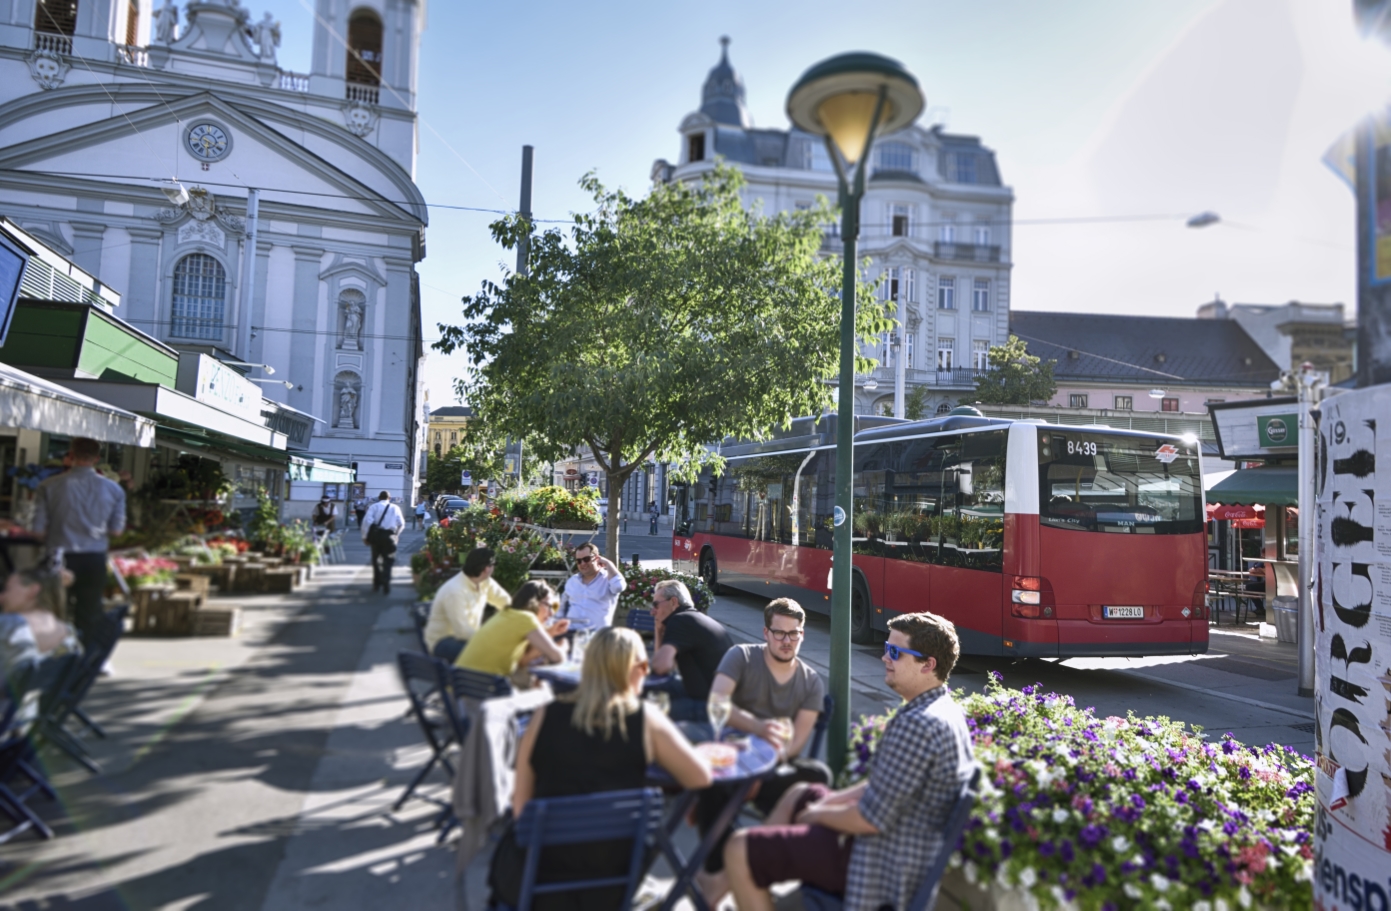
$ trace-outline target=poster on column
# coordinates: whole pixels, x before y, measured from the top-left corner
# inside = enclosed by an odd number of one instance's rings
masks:
[[[1321,407],[1316,464],[1318,559],[1311,600],[1315,609],[1317,797],[1314,891],[1316,908],[1391,908],[1391,385],[1350,391],[1327,400]]]

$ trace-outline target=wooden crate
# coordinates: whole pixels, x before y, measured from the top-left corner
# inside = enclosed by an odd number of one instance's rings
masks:
[[[202,602],[202,597],[192,592],[173,591],[164,593],[163,597],[149,601],[141,625],[132,632],[139,635],[164,637],[187,636],[192,633],[192,615]]]
[[[235,636],[240,628],[241,613],[239,607],[227,605],[205,606],[193,613],[193,618],[191,635],[201,637],[228,637]]]
[[[263,587],[263,582],[267,569],[263,564],[248,562],[238,567],[236,572],[235,583],[232,590],[239,592],[260,592]]]
[[[211,578],[206,575],[189,572],[176,575],[176,584],[179,591],[192,591],[205,598],[210,594]]]
[[[295,567],[274,567],[265,570],[263,574],[262,591],[269,593],[291,593],[299,583],[299,569]]]
[[[190,567],[187,573],[204,577],[221,592],[228,592],[233,589],[238,563],[225,561],[220,565],[201,565]]]
[[[149,627],[152,605],[160,601],[169,593],[174,592],[174,585],[143,585],[134,587],[131,591],[131,605],[132,631],[138,635],[144,634],[144,630]]]

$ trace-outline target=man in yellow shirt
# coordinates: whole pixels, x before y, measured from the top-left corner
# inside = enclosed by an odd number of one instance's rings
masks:
[[[466,558],[461,572],[444,583],[434,597],[424,634],[425,643],[434,656],[452,664],[458,657],[467,642],[482,624],[485,607],[491,605],[500,610],[510,603],[511,597],[503,587],[492,578],[496,559],[494,551],[488,548],[476,548]]]

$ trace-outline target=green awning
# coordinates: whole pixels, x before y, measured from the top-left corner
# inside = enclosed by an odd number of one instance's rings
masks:
[[[1269,466],[1235,471],[1207,490],[1206,498],[1209,503],[1274,506],[1298,506],[1298,483],[1297,468],[1293,466]]]

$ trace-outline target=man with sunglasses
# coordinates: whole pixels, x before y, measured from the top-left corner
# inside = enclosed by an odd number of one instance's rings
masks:
[[[824,762],[800,756],[824,707],[824,684],[815,669],[797,657],[804,639],[806,611],[793,599],[781,598],[771,602],[764,608],[764,644],[737,644],[726,653],[717,671],[710,693],[729,696],[732,704],[728,727],[753,734],[780,746],[784,761],[775,774],[760,782],[751,800],[763,813],[771,811],[785,791],[803,782],[830,783],[832,774]],[[696,879],[708,903],[714,908],[729,887],[722,872],[723,855],[718,844],[707,858],[704,871]],[[707,790],[697,803],[697,824],[703,837],[729,798],[719,785]],[[783,726],[791,720],[791,732]]]
[[[626,581],[616,565],[601,555],[594,544],[587,542],[577,546],[574,552],[577,572],[566,581],[562,595],[560,616],[568,618],[572,629],[597,630],[611,625],[620,595],[626,587]]]
[[[890,633],[883,658],[886,684],[906,701],[889,722],[873,756],[868,777],[850,788],[834,792],[819,784],[791,788],[768,816],[769,825],[742,830],[731,837],[724,850],[727,874],[739,911],[773,911],[769,888],[773,883],[796,880],[844,897],[844,911],[873,911],[885,907],[904,909],[938,852],[954,847],[944,843],[943,831],[955,800],[973,768],[971,741],[964,713],[945,686],[959,655],[959,644],[952,623],[927,612],[898,616],[889,622]]]
[[[672,681],[667,691],[671,697],[670,718],[680,721],[707,721],[706,705],[711,686],[722,660],[734,643],[727,630],[716,620],[698,610],[688,589],[683,582],[669,579],[656,583],[653,591],[654,641],[651,665],[654,674],[665,675],[679,669],[679,678]]]

